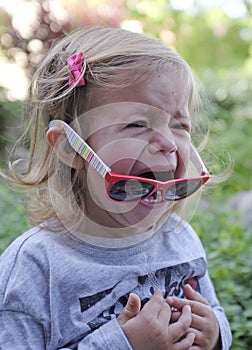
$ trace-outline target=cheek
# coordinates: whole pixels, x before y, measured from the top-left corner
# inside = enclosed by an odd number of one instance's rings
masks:
[[[127,159],[122,159],[111,163],[111,168],[113,172],[123,175],[128,175],[131,173],[131,169],[133,168],[136,161],[137,160],[133,159],[125,158]]]
[[[99,207],[99,209],[113,213],[119,214],[126,213],[132,210],[137,206],[138,202],[118,202],[111,199],[107,193],[106,187],[106,183],[105,179],[100,176],[93,168],[89,168],[87,173],[86,190],[88,194],[89,203],[93,202],[92,206],[94,209],[94,206]]]
[[[100,147],[96,149],[99,156],[108,166],[113,167],[113,171],[121,173],[127,170],[126,174],[134,163],[134,161],[138,160],[141,154],[148,144],[146,141],[140,139],[126,138],[112,140],[103,145],[99,145]]]

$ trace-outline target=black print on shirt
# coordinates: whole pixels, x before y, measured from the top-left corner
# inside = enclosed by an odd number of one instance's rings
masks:
[[[83,298],[80,299],[81,308],[81,312],[83,312],[85,311],[94,305],[105,297],[112,292],[115,287],[115,286],[109,289],[98,293],[92,296],[90,296]]]
[[[173,266],[160,269],[149,273],[148,275],[138,276],[138,285],[136,289],[131,290],[126,294],[122,296],[116,301],[114,305],[110,306],[107,310],[103,310],[96,318],[87,322],[90,329],[84,336],[84,337],[112,319],[118,316],[126,305],[130,292],[136,292],[141,298],[142,308],[146,302],[148,302],[156,289],[162,290],[164,297],[171,296],[171,295],[183,298],[184,297],[183,290],[184,285],[188,283],[192,286],[193,289],[200,293],[200,286],[198,282],[201,277],[206,273],[206,264],[203,258],[200,258],[193,261],[183,263]],[[97,304],[114,291],[114,290],[120,282],[115,285],[115,286],[91,296],[83,297],[79,299],[82,313],[83,313],[91,307]],[[98,305],[96,309],[100,309]]]

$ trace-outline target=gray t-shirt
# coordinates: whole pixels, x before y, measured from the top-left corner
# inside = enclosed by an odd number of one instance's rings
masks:
[[[223,350],[229,349],[231,342],[231,334],[229,325],[223,310],[220,306],[215,294],[214,289],[208,274],[204,250],[198,237],[188,223],[178,223],[178,218],[171,216],[158,232],[148,232],[133,239],[97,239],[83,235],[80,240],[80,235],[67,232],[56,233],[37,227],[23,234],[10,245],[0,258],[0,349],[9,350],[50,350],[63,349],[128,350],[132,349],[116,319],[126,304],[130,292],[134,292],[140,296],[143,306],[158,288],[164,296],[173,295],[183,297],[183,285],[189,283],[207,299],[214,311],[219,323]]]

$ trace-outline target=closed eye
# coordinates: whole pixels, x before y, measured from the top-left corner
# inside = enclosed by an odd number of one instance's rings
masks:
[[[178,116],[174,116],[170,121],[170,128],[187,131],[189,134],[191,131],[191,122],[189,117],[185,116],[177,115]]]
[[[170,128],[178,130],[182,130],[185,131],[189,133],[191,132],[191,125],[190,123],[174,122],[172,124],[171,122]]]
[[[188,130],[189,129],[188,125],[187,125],[180,123],[176,123],[175,125],[175,123],[171,125],[171,128],[176,129],[184,130]]]
[[[147,127],[147,125],[146,121],[137,121],[127,124],[127,126],[125,127],[130,128],[142,128]]]

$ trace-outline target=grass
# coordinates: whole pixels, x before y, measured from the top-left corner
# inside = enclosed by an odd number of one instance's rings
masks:
[[[237,213],[223,208],[213,200],[211,208],[206,211],[201,209],[196,213],[191,222],[201,239],[207,253],[209,266],[209,272],[214,284],[219,299],[225,310],[230,323],[233,335],[232,350],[250,350],[252,342],[252,290],[251,286],[252,276],[252,228],[244,228]]]
[[[0,225],[0,255],[4,251],[9,244],[18,236],[29,228],[29,225],[26,219],[23,208],[22,203],[22,196],[14,192],[10,189],[4,184],[0,182],[0,210],[1,214]]]

